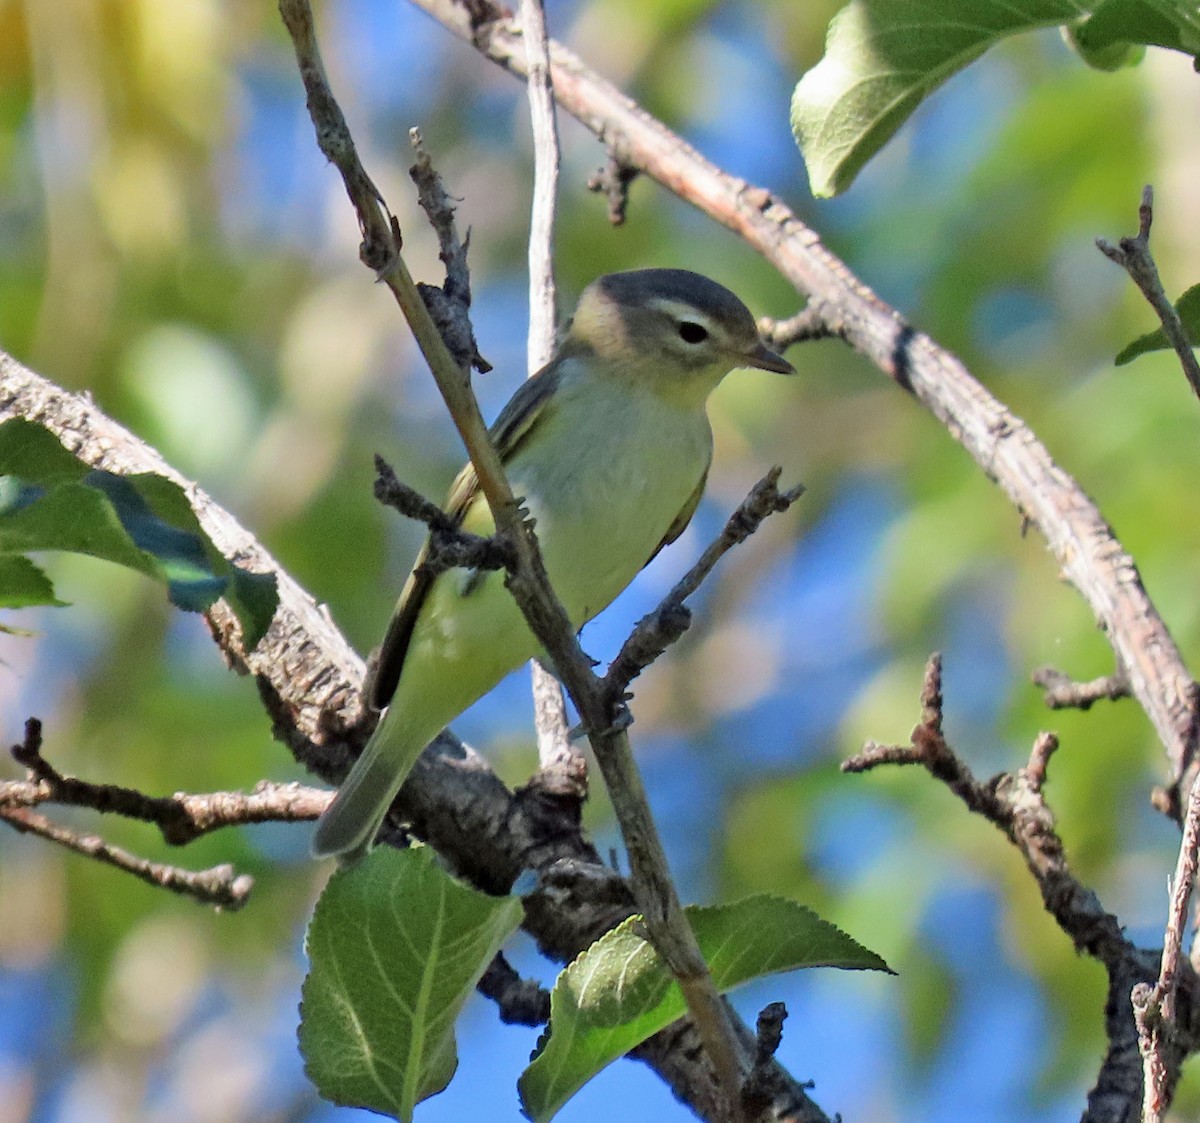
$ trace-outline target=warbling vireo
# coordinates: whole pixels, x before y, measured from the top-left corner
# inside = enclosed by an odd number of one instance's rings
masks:
[[[733,293],[710,279],[684,270],[650,269],[602,276],[585,290],[554,358],[515,393],[490,430],[513,490],[531,512],[548,575],[573,624],[578,628],[607,606],[662,547],[681,535],[700,501],[712,455],[712,435],[705,407],[710,394],[728,372],[740,366],[793,374],[791,365],[761,342],[752,314]],[[384,640],[369,702],[386,713],[316,828],[312,853],[354,862],[368,851],[388,808],[423,748],[452,720],[513,670],[539,653],[539,646],[498,572],[451,570],[432,579],[420,571],[421,555],[404,588]],[[447,509],[464,530],[484,536],[494,533],[492,516],[469,464],[452,487]]]

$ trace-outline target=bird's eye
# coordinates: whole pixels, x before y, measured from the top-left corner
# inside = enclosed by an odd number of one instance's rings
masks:
[[[690,344],[699,344],[708,338],[709,332],[705,327],[698,323],[690,321],[681,321],[678,328],[679,335],[682,340]]]

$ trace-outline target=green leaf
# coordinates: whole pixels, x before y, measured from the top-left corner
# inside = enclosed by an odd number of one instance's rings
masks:
[[[79,480],[90,470],[69,451],[43,426],[21,418],[13,418],[0,425],[0,476],[15,476],[45,484],[54,484]]]
[[[1067,41],[1088,64],[1101,70],[1113,70],[1139,61],[1146,45],[1153,45],[1194,55],[1200,47],[1200,22],[1194,9],[1176,0],[1104,0],[1094,6],[1091,15],[1065,28]]]
[[[632,917],[592,945],[560,974],[551,996],[551,1023],[541,1049],[518,1082],[524,1107],[535,1123],[546,1123],[591,1076],[687,1012],[680,990],[645,937],[641,917]],[[718,989],[724,992],[748,980],[783,971],[818,966],[890,971],[882,959],[803,906],[775,896],[758,895],[734,904],[714,907],[689,907],[686,911]]]
[[[1165,46],[1193,53],[1200,47],[1200,19],[1184,0],[888,0],[852,0],[831,20],[824,57],[799,80],[792,99],[792,128],[807,164],[812,192],[819,197],[832,196],[846,189],[864,165],[890,138],[932,91],[1004,38],[1040,28],[1069,25],[1069,37],[1089,63],[1110,68],[1128,63],[1137,44]]]
[[[41,569],[26,557],[0,555],[0,604],[13,608],[47,605],[61,606],[65,603],[55,598],[53,585]],[[8,632],[7,628],[1,629]]]
[[[121,564],[165,583],[172,603],[188,611],[203,611],[224,595],[240,619],[247,649],[253,649],[268,627],[278,601],[274,575],[249,573],[228,561],[202,530],[185,493],[175,482],[154,474],[122,476],[88,468],[68,452],[47,429],[20,418],[0,424],[0,558],[7,562],[0,570],[0,607],[24,607],[33,604],[57,604],[50,581],[22,555],[35,551],[56,550],[84,554]]]
[[[1195,345],[1200,338],[1200,285],[1196,285],[1186,290],[1175,304],[1176,310],[1179,314],[1187,337]],[[1117,366],[1124,365],[1143,354],[1172,348],[1162,327],[1155,331],[1142,335],[1131,342],[1119,352],[1114,361]]]
[[[404,852],[382,847],[356,867],[334,873],[318,902],[305,939],[311,967],[303,986],[299,1038],[307,1072],[322,1096],[341,1105],[365,1107],[408,1122],[416,1103],[446,1088],[457,1064],[453,1027],[459,1012],[498,949],[519,925],[524,911],[516,898],[494,898],[463,886],[435,864],[429,848],[414,847]]]

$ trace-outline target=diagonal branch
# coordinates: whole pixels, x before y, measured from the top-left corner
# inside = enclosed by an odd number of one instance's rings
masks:
[[[722,531],[655,609],[640,620],[610,665],[603,682],[604,687],[614,704],[622,699],[629,684],[685,633],[691,622],[691,614],[685,603],[698,589],[725,553],[751,536],[770,515],[786,511],[805,491],[803,484],[782,493],[777,487],[781,469],[775,466],[752,490],[730,517]]]
[[[979,384],[960,361],[887,305],[821,244],[818,236],[775,196],[719,169],[559,43],[551,42],[552,75],[559,104],[634,166],[742,237],[811,301],[835,332],[921,402],[967,450],[988,478],[998,483],[1018,511],[1041,531],[1064,575],[1084,597],[1129,676],[1131,689],[1162,741],[1170,762],[1176,818],[1195,753],[1200,709],[1182,656],[1144,587],[1133,560],[1080,486],[1057,464],[1027,425]],[[425,11],[494,62],[518,76],[524,75],[524,52],[517,26],[490,0],[412,0]]]
[[[194,898],[197,902],[233,911],[239,909],[246,903],[253,885],[253,878],[248,875],[236,875],[232,865],[225,864],[200,871],[191,871],[141,858],[109,843],[96,834],[76,833],[27,808],[0,803],[0,818],[20,832],[33,834],[80,854],[133,875],[151,885]]]
[[[716,1096],[723,1117],[738,1118],[742,1072],[750,1067],[677,894],[625,729],[619,724],[620,710],[606,695],[547,576],[531,523],[515,500],[482,418],[465,369],[455,360],[429,314],[400,253],[400,230],[365,173],[321,63],[308,0],[280,0],[280,12],[292,39],[319,144],[341,174],[365,235],[361,257],[392,291],[405,316],[463,440],[501,539],[513,547],[516,562],[506,582],[531,629],[548,653],[580,712],[607,786],[629,855],[634,893],[654,947],[672,972],[718,1076]]]
[[[280,604],[266,637],[251,653],[244,650],[236,618],[221,601],[207,613],[215,640],[235,670],[254,675],[277,736],[301,764],[334,783],[345,777],[369,728],[360,700],[364,666],[327,614],[234,518],[142,441],[100,411],[88,397],[63,391],[0,351],[0,421],[18,415],[43,425],[86,464],[119,473],[154,472],[178,482],[184,489],[203,528],[224,553],[252,571],[276,574]],[[436,848],[454,872],[486,892],[507,893],[522,869],[538,878],[537,890],[525,897],[525,927],[548,958],[569,962],[600,935],[638,911],[626,882],[606,866],[580,831],[579,823],[537,792],[509,792],[484,759],[446,731],[422,754],[400,794],[396,811],[415,833]],[[695,1028],[685,1020],[635,1050],[685,1103],[706,1119],[722,1118]],[[805,1123],[828,1123],[799,1082],[776,1065],[775,1116]],[[754,1049],[754,1034],[738,1021],[734,1025],[750,1056]]]
[[[1143,1119],[1148,1123],[1159,1123],[1171,1103],[1179,1075],[1180,981],[1184,966],[1183,941],[1200,862],[1200,770],[1195,772],[1183,804],[1184,829],[1170,890],[1170,905],[1158,978],[1153,987],[1144,984],[1135,991],[1134,1004],[1144,1065]],[[1097,248],[1126,271],[1158,315],[1193,392],[1200,398],[1200,366],[1177,309],[1167,299],[1149,243],[1153,214],[1153,189],[1144,187],[1139,208],[1139,230],[1137,236],[1121,238],[1117,246],[1097,238]]]

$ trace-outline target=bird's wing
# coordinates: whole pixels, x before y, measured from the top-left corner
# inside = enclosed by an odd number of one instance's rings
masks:
[[[690,522],[697,509],[705,488],[707,480],[708,469],[706,468],[693,492],[689,497],[664,536],[645,564],[649,564],[663,548],[672,543],[682,534]]]
[[[388,705],[398,684],[415,624],[436,577],[423,570],[422,566],[429,554],[428,539],[420,552],[399,599],[386,633],[367,689],[368,701],[373,708],[381,710]],[[501,412],[489,431],[502,463],[507,463],[544,417],[559,380],[558,365],[553,362],[522,384]],[[451,488],[445,508],[455,525],[482,536],[493,534],[494,526],[489,507],[481,492],[473,466],[468,462],[457,476]]]

